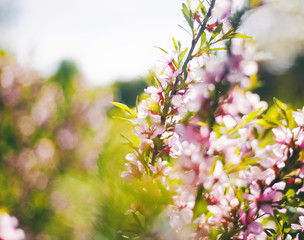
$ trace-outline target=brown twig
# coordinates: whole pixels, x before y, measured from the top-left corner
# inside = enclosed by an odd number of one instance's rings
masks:
[[[199,31],[196,37],[192,40],[191,47],[188,54],[186,59],[182,67],[182,70],[180,74],[176,77],[175,81],[174,86],[177,86],[179,80],[179,76],[180,76],[183,74],[184,70],[185,69],[192,58],[192,55],[197,43],[199,40],[201,36],[204,32],[206,28],[207,23],[209,20],[211,16],[213,7],[214,7],[216,0],[212,0],[212,1],[209,8],[208,12],[205,18],[199,28]]]

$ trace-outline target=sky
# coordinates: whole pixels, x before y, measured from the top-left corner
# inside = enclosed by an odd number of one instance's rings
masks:
[[[13,1],[12,21],[7,24],[2,24],[0,46],[14,54],[20,64],[38,70],[42,75],[47,76],[54,73],[60,61],[64,59],[74,60],[82,73],[90,84],[103,86],[111,83],[116,80],[123,79],[128,80],[147,75],[149,70],[163,54],[155,45],[171,51],[173,36],[187,44],[191,41],[190,37],[178,24],[186,27],[181,11],[181,0],[114,0],[110,1],[102,0],[0,0],[0,6]]]
[[[117,80],[130,80],[147,75],[150,70],[163,54],[156,46],[161,47],[169,51],[173,49],[172,36],[182,42],[186,48],[190,45],[191,37],[179,26],[188,27],[181,12],[182,0],[70,0],[0,0],[0,9],[12,9],[8,17],[0,13],[0,46],[14,55],[19,63],[38,71],[44,76],[48,76],[54,73],[61,60],[65,59],[74,60],[87,81],[93,86],[106,86]],[[278,70],[280,63],[284,67],[290,65],[290,58],[303,51],[304,31],[304,13],[304,0],[277,0],[252,14],[249,18],[245,20],[244,29],[250,29],[248,34],[254,36],[260,49],[269,51],[271,58],[275,60],[273,66]]]

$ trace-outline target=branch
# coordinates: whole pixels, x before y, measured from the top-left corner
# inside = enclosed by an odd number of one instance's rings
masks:
[[[208,12],[203,22],[200,26],[199,31],[197,35],[192,41],[191,47],[188,54],[186,59],[182,67],[182,70],[180,74],[176,77],[175,81],[174,86],[177,86],[179,78],[179,76],[180,76],[184,73],[184,69],[185,69],[192,58],[192,55],[196,45],[201,36],[205,30],[206,28],[207,23],[209,20],[211,16],[213,7],[214,7],[215,3],[216,0],[212,0],[212,1],[209,8]]]

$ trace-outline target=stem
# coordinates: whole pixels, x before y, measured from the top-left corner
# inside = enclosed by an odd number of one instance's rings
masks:
[[[183,74],[184,70],[185,69],[192,58],[192,55],[196,45],[201,36],[205,30],[207,22],[208,22],[210,17],[211,17],[212,10],[215,4],[215,1],[217,0],[212,0],[212,1],[209,8],[208,12],[203,22],[200,26],[199,31],[197,35],[192,41],[191,47],[188,54],[186,59],[182,67],[182,72],[177,76],[175,81],[174,86],[177,86],[179,78],[179,76],[181,76]]]

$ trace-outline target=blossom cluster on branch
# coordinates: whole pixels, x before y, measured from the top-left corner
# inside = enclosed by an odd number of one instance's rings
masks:
[[[190,48],[183,49],[180,42],[173,39],[174,51],[165,53],[163,59],[159,62],[157,71],[153,74],[154,84],[146,89],[145,93],[135,111],[120,103],[113,103],[129,113],[135,126],[135,135],[128,141],[135,151],[126,156],[126,170],[121,175],[131,186],[138,199],[126,213],[134,216],[134,224],[123,234],[144,239],[302,239],[304,230],[304,166],[303,162],[304,136],[304,109],[295,111],[289,108],[278,99],[274,99],[274,105],[268,108],[267,103],[260,100],[259,96],[251,91],[258,86],[257,76],[258,66],[255,60],[255,52],[253,41],[247,36],[237,32],[242,20],[242,16],[264,2],[258,1],[251,1],[241,4],[232,0],[199,1],[195,6],[189,1],[183,5],[182,11],[193,39]]]

